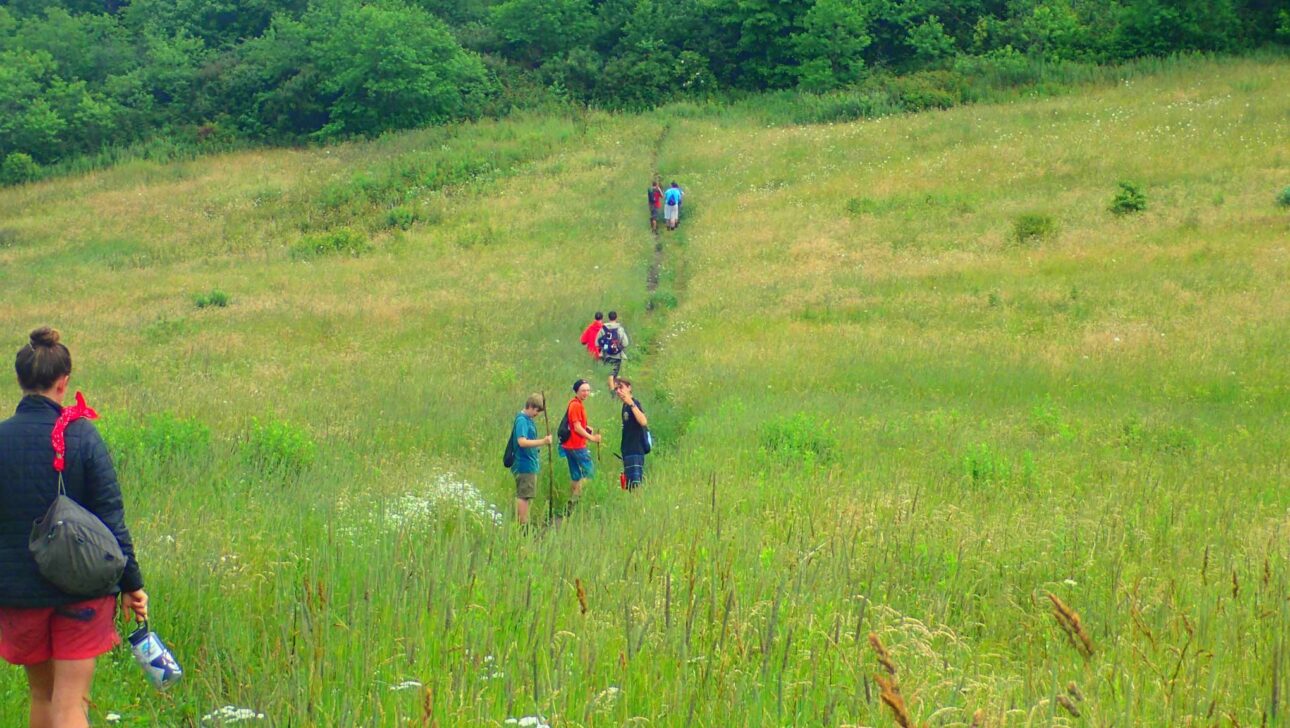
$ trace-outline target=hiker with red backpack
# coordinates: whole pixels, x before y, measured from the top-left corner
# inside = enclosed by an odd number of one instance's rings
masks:
[[[618,320],[618,315],[616,311],[610,311],[608,316],[609,320],[604,325],[598,337],[597,342],[601,361],[611,368],[609,383],[611,392],[614,386],[614,380],[620,372],[626,349],[631,344],[626,331]]]
[[[587,348],[593,359],[600,359],[600,352],[598,344],[598,338],[603,327],[603,322],[604,314],[598,310],[594,316],[593,322],[585,329],[580,338],[580,343]]]
[[[647,198],[651,231],[656,235],[658,232],[658,225],[659,221],[663,216],[663,201],[664,193],[657,178],[655,178],[647,192]]]
[[[588,441],[599,443],[603,440],[600,434],[593,431],[588,422],[584,403],[591,393],[591,385],[586,379],[577,379],[573,386],[574,397],[570,400],[557,432],[560,442],[560,455],[568,460],[571,482],[570,502],[568,508],[572,510],[580,500],[583,483],[594,476],[594,465],[587,446]]]

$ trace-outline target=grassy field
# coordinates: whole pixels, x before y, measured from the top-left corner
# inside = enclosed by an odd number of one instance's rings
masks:
[[[76,359],[73,387],[85,390],[116,456],[158,629],[189,671],[172,693],[153,694],[123,651],[101,662],[91,711],[96,725],[220,725],[220,708],[249,709],[252,724],[287,726],[503,726],[536,716],[551,726],[895,726],[876,676],[895,681],[912,721],[933,726],[1290,725],[1290,361],[1290,211],[1274,202],[1290,180],[1290,110],[1284,61],[1185,61],[1151,75],[1074,94],[839,125],[770,127],[743,112],[683,104],[642,116],[525,117],[327,148],[244,153],[161,167],[146,163],[0,192],[0,325],[15,352],[36,324],[59,326]],[[556,412],[576,376],[592,378],[591,419],[617,441],[617,409],[577,338],[595,309],[619,310],[637,345],[627,363],[657,440],[642,493],[618,491],[613,445],[576,515],[537,535],[512,523],[513,482],[499,463],[510,420],[530,391],[546,390]],[[643,218],[645,184],[656,170],[687,189],[684,223],[656,247]],[[0,726],[22,725],[23,679],[0,670]],[[1143,191],[1146,209],[1123,215],[1109,211],[1121,181]],[[1050,594],[1080,617],[1068,637]],[[557,459],[555,486],[562,500],[569,476]],[[881,666],[870,633],[883,645],[895,674]],[[547,510],[546,459],[536,511]]]

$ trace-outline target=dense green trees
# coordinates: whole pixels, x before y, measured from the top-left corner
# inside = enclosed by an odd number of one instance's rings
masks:
[[[791,88],[817,93],[864,82],[871,75],[940,69],[988,70],[1000,79],[1034,61],[1096,63],[1188,51],[1232,52],[1290,40],[1290,8],[1285,0],[10,0],[0,7],[0,158],[20,153],[13,175],[26,179],[36,166],[155,136],[206,143],[240,140],[283,142],[378,133],[392,129],[473,117],[548,98],[580,100],[612,107],[643,107],[680,97]]]

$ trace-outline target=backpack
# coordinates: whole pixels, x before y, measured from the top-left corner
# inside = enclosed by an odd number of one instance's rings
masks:
[[[611,329],[605,326],[602,330],[597,342],[598,346],[603,357],[616,357],[622,354],[621,340],[616,329]]]
[[[503,466],[508,469],[514,465],[517,455],[517,441],[514,423],[503,456]]]
[[[557,437],[562,445],[570,439],[572,435],[572,431],[569,423],[568,414],[568,409],[566,406],[566,410],[557,428]]]
[[[78,596],[97,596],[105,594],[120,581],[125,568],[126,560],[116,537],[99,518],[68,497],[60,474],[59,493],[43,517],[34,523],[29,539],[29,549],[42,576],[67,594]]]
[[[106,594],[121,580],[126,564],[126,559],[116,536],[98,517],[67,496],[63,476],[66,446],[64,432],[69,423],[80,418],[97,419],[97,413],[86,405],[82,393],[76,392],[76,405],[64,409],[50,434],[55,454],[54,468],[58,475],[58,494],[42,518],[34,523],[30,534],[28,547],[41,575],[65,593],[76,596],[98,596]]]
[[[648,427],[643,429],[642,445],[644,454],[648,454],[652,452],[653,442],[652,435]]]

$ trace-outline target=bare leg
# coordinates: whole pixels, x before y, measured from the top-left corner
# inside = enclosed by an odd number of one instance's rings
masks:
[[[530,501],[522,498],[517,498],[515,504],[517,522],[522,525],[527,525],[528,521]]]
[[[52,716],[52,705],[54,686],[53,660],[48,660],[37,664],[25,666],[30,692],[30,703],[29,724],[30,728],[54,728],[55,724]]]
[[[95,658],[79,660],[53,660],[52,726],[59,728],[88,728],[87,704],[95,666]]]
[[[572,481],[571,486],[571,502],[575,503],[580,499],[583,481],[579,480],[580,481]]]

